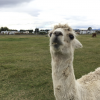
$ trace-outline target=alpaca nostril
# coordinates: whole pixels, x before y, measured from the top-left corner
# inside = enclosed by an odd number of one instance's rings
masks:
[[[53,33],[57,36],[62,36],[63,35],[62,32],[58,31],[56,31]]]
[[[69,34],[70,39],[73,40],[74,38],[75,37],[71,34]]]

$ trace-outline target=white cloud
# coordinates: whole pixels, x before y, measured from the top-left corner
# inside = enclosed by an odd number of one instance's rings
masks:
[[[10,6],[14,6],[18,4],[25,3],[32,1],[33,0],[0,0],[0,7],[4,7],[8,6],[6,7]]]
[[[33,28],[33,24],[35,19],[30,15],[25,13],[21,13],[7,12],[2,12],[0,18],[0,25],[1,27],[8,26],[8,28],[10,28],[17,29],[15,28],[20,29],[28,29]]]
[[[100,28],[100,24],[99,22],[100,18],[100,14],[99,13],[100,9],[99,4],[100,4],[100,0],[58,0],[31,0],[31,2],[26,2],[28,3],[23,2],[23,0],[21,2],[21,4],[15,6],[6,7],[2,7],[0,10],[0,15],[2,15],[2,18],[0,20],[0,26],[7,26],[11,28],[17,28],[15,29],[24,28],[33,28],[37,27],[42,28],[51,28],[54,24],[63,23],[67,23],[74,28],[85,28],[90,26],[94,28]],[[8,13],[9,11],[10,13],[10,14]],[[6,21],[1,21],[4,20]]]

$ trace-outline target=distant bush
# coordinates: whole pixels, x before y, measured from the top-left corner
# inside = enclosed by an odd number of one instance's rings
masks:
[[[15,33],[15,35],[33,35],[33,33]]]
[[[39,32],[40,35],[45,35],[49,33],[46,32]]]
[[[15,35],[20,35],[24,33],[22,33],[15,33]]]
[[[100,34],[100,31],[98,30],[95,32],[98,34]]]

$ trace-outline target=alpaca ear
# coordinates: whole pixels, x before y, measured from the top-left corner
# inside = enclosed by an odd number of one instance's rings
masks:
[[[75,49],[82,48],[83,47],[81,43],[76,39],[75,38],[72,42],[72,44]]]

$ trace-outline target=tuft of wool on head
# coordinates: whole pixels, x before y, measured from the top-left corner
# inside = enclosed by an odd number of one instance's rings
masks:
[[[54,30],[58,28],[62,28],[68,30],[69,31],[73,31],[73,29],[67,24],[59,24],[54,26]]]

